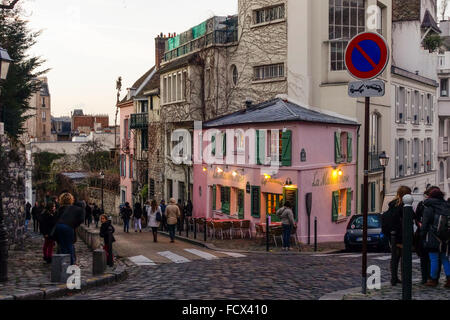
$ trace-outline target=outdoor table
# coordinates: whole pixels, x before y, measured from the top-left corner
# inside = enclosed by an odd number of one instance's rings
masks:
[[[270,223],[270,228],[274,228],[281,227],[282,225],[282,223],[280,222]],[[267,224],[265,223],[259,223],[258,225],[262,226],[263,230],[264,234],[265,233],[267,228],[266,227]]]

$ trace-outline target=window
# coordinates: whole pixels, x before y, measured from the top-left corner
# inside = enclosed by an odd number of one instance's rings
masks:
[[[353,191],[350,189],[344,189],[333,192],[332,197],[332,222],[336,222],[346,217],[351,216],[352,208]]]
[[[185,204],[185,198],[186,192],[185,183],[183,182],[179,182],[178,185],[178,197],[181,201],[182,204]]]
[[[269,22],[281,19],[284,19],[285,15],[285,9],[284,4],[273,7],[271,7],[259,9],[254,11],[254,24],[260,24]]]
[[[419,139],[415,138],[413,141],[412,148],[412,167],[414,174],[416,174],[420,173],[420,155],[421,157],[420,148],[420,143]]]
[[[365,0],[329,0],[329,40],[334,40],[336,41],[331,41],[330,60],[332,71],[336,71],[345,70],[344,57],[344,53],[349,40],[365,30]]]
[[[280,208],[283,200],[283,195],[277,194],[266,194],[266,213],[271,216],[272,221],[276,222],[280,220],[276,215],[277,210]]]
[[[426,109],[425,107],[426,112],[425,121],[426,119],[426,124],[429,125],[433,124],[434,116],[434,100],[432,95],[431,94],[427,94],[426,97]]]
[[[404,87],[396,87],[395,95],[396,107],[396,122],[399,123],[405,123],[406,117],[406,112],[405,114],[406,108],[406,100],[407,96],[406,95],[406,91]]]
[[[46,126],[47,125],[43,124],[43,134],[45,137],[46,133]]]
[[[413,124],[419,124],[420,118],[420,112],[419,108],[420,101],[420,95],[419,91],[414,91],[414,94],[412,110],[412,118]]]
[[[45,122],[46,118],[46,113],[44,110],[42,113],[42,120],[44,120]]]
[[[381,118],[380,114],[376,113],[371,114],[370,125],[370,153],[374,154],[378,154],[381,148],[380,149],[381,133],[381,122],[380,118]]]
[[[261,188],[256,186],[252,186],[251,189],[251,213],[252,217],[260,218],[260,204],[261,206],[260,200],[260,196]]]
[[[444,79],[441,79],[440,82],[441,97],[447,97],[449,96],[448,87],[448,78]]]
[[[425,168],[425,172],[429,172],[433,170],[433,164],[432,159],[433,149],[432,140],[431,138],[427,138],[424,142],[425,142],[424,149],[425,147],[424,154],[424,159],[425,163],[424,164]]]
[[[238,82],[238,71],[236,65],[232,65],[231,69],[233,85],[235,85],[236,86]]]
[[[230,214],[231,188],[229,187],[220,186],[221,205],[221,209],[222,213],[229,214]]]
[[[377,33],[378,33],[381,35],[383,35],[383,11],[384,11],[378,4],[377,9],[376,26]]]
[[[141,101],[140,103],[141,107],[140,105],[141,112],[139,113],[148,113],[148,101]]]
[[[148,150],[148,129],[145,129],[141,131],[141,150]]]
[[[281,64],[275,64],[262,66],[258,66],[254,67],[254,81],[268,80],[273,79],[282,78],[285,76],[284,67],[284,63],[279,63]]]
[[[186,83],[187,71],[182,71],[168,75],[163,78],[163,91],[162,96],[164,97],[163,102],[165,104],[181,102],[185,100]]]
[[[270,149],[268,150],[271,154],[270,157],[272,161],[279,161],[280,165],[286,167],[292,166],[292,131],[286,130],[285,132],[276,130],[270,131],[270,135],[267,134],[267,130],[256,130],[256,160],[258,165],[268,165],[267,160],[267,155],[265,150],[268,146],[267,147],[266,138],[270,144]],[[276,134],[278,131],[278,135]]]
[[[395,151],[396,157],[395,155],[396,169],[396,177],[402,177],[406,176],[407,172],[408,150],[408,144],[407,144],[405,139],[398,139],[400,140],[396,140],[395,147]]]
[[[42,97],[42,108],[46,108],[45,99],[46,98]]]
[[[345,163],[349,163],[353,162],[353,137],[352,133],[346,132],[341,132],[339,131],[335,133],[334,141],[335,140],[335,164]]]
[[[168,179],[167,182],[167,197],[170,198],[168,199],[173,198],[173,181]]]
[[[237,153],[240,154],[245,153],[245,135],[243,130],[238,130],[236,133],[236,143]]]

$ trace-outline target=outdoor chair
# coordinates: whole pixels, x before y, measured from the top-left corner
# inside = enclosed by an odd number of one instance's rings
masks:
[[[223,236],[222,223],[214,221],[212,221],[211,224],[212,224],[213,234],[215,239],[217,239],[219,235],[222,239],[223,241]]]
[[[264,230],[262,225],[258,224],[255,225],[256,231],[256,238],[261,237],[263,238],[265,234]]]
[[[232,231],[233,223],[231,222],[223,222],[221,227],[222,233],[222,240],[224,237],[224,235],[229,235],[229,238],[232,239]]]
[[[212,238],[214,237],[215,238],[216,231],[214,222],[212,221],[207,221],[207,232],[209,237]]]
[[[241,221],[232,221],[232,225],[231,234],[233,236],[237,234],[240,234],[242,239]]]
[[[278,237],[280,237],[282,241],[282,239],[283,229],[279,227],[269,227],[269,237],[270,235],[273,239],[276,247],[277,246],[278,248],[278,245],[276,239]]]
[[[250,240],[252,237],[250,226],[250,221],[246,220],[244,221],[243,222],[242,220],[240,229],[241,233],[241,237],[244,238],[244,234],[247,233],[248,233]]]

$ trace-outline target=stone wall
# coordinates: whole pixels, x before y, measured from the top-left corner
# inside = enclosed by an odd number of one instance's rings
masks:
[[[0,180],[7,186],[2,194],[3,212],[5,219],[5,224],[8,234],[9,245],[10,249],[18,248],[22,247],[24,239],[25,205],[25,180],[26,172],[25,167],[26,159],[25,146],[21,143],[13,143],[6,135],[0,135],[0,141],[1,151],[6,157],[8,165],[5,173],[2,167]]]
[[[105,212],[108,216],[119,217],[120,196],[117,192],[113,192],[105,189],[104,192],[104,208]],[[97,204],[98,207],[101,208],[101,188],[94,188],[90,187],[89,190],[89,202]]]

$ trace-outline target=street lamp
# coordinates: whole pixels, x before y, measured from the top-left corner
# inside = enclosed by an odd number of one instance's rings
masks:
[[[100,174],[100,180],[102,181],[101,192],[101,206],[102,214],[104,214],[104,183],[105,175],[103,171],[101,171]]]
[[[0,282],[6,282],[8,278],[7,275],[8,242],[7,235],[7,232],[4,222],[3,203],[2,202],[1,185],[0,187]],[[0,80],[6,80],[7,75],[10,64],[12,60],[6,50],[0,47]],[[3,118],[2,114],[1,101],[0,102],[0,135],[4,134]]]
[[[390,158],[388,157],[384,151],[380,154],[379,158],[380,164],[383,169],[383,201],[384,203],[384,198],[386,194],[386,168],[388,167]]]

